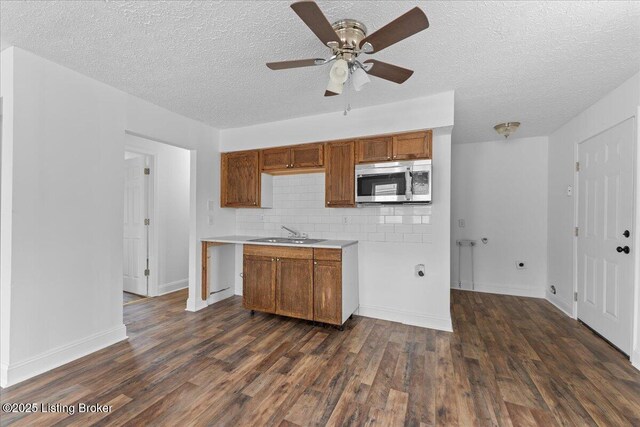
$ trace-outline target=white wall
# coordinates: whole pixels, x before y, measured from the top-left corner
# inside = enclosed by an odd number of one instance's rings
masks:
[[[339,112],[248,127],[221,131],[222,151],[257,148],[430,128],[434,128],[433,146],[434,200],[431,206],[412,208],[370,208],[332,209],[324,208],[323,183],[322,175],[275,177],[277,191],[273,210],[237,210],[237,231],[249,234],[276,234],[280,224],[290,224],[321,237],[359,240],[360,314],[438,329],[451,330],[449,307],[450,203],[451,127],[453,123],[453,91],[429,97],[411,100],[406,102],[352,110],[346,118]],[[422,279],[415,274],[415,264],[426,264],[426,276]],[[301,184],[287,193],[283,184],[299,182]],[[341,224],[346,217],[348,224]]]
[[[574,249],[575,239],[574,235],[575,219],[575,198],[566,196],[567,185],[575,188],[576,182],[575,163],[577,159],[577,144],[631,117],[637,117],[640,100],[640,73],[632,77],[549,136],[548,221],[548,285],[555,285],[558,294],[554,295],[547,289],[546,298],[574,318],[577,310],[573,302],[575,253]],[[639,313],[640,301],[639,282],[640,251],[636,251],[636,302],[634,352],[632,359],[634,365],[640,367],[640,320]],[[640,190],[640,174],[636,170],[636,221],[634,225],[635,235],[634,246],[640,249],[640,240],[638,236],[640,229],[640,198],[637,194]],[[640,150],[636,147],[636,156],[640,155]]]
[[[459,249],[456,245],[456,239],[472,239],[478,243],[474,248],[474,275],[475,289],[480,291],[523,296],[544,297],[547,278],[547,186],[548,137],[514,138],[464,144],[453,144],[452,149],[452,262],[451,266],[452,288],[458,288],[458,259]],[[469,247],[463,247],[461,269],[462,289],[471,289],[471,253]],[[516,261],[525,261],[526,269],[516,269]],[[464,228],[458,226],[459,219],[464,220]],[[488,239],[487,245],[480,242],[484,236]]]
[[[150,244],[151,256],[150,294],[153,296],[177,290],[188,286],[189,222],[189,206],[190,154],[188,150],[133,135],[125,134],[125,148],[144,153],[153,155],[155,159],[151,176],[155,185],[152,189],[154,207],[150,209],[153,240]]]
[[[3,132],[1,242],[2,347],[1,386],[10,385],[125,338],[125,328],[122,322],[122,258],[123,164],[125,131],[191,150],[191,183],[197,179],[198,186],[191,186],[190,200],[197,208],[190,212],[189,309],[205,305],[196,294],[199,284],[199,238],[219,233],[234,225],[234,216],[216,207],[208,211],[208,201],[219,198],[218,130],[170,112],[17,48],[2,51],[2,90],[6,120]]]

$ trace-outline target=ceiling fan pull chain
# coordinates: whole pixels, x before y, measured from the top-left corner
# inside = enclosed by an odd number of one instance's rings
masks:
[[[348,112],[351,111],[351,106],[349,100],[350,89],[352,80],[351,75],[345,84],[344,93],[345,106],[343,116],[347,116]]]

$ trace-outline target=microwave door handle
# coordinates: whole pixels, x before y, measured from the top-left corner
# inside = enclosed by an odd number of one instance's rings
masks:
[[[405,180],[406,184],[405,195],[406,200],[411,200],[412,196],[412,178],[410,169],[405,170]]]

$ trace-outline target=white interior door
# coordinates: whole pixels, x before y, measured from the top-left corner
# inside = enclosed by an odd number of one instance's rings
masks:
[[[578,225],[579,229],[577,245],[578,318],[624,352],[630,355],[632,330],[633,272],[633,241],[634,154],[633,143],[635,120],[630,119],[580,144],[578,148],[579,164]]]
[[[124,291],[147,296],[147,277],[144,273],[147,266],[147,239],[145,222],[146,214],[146,187],[144,171],[145,165],[145,158],[141,156],[125,160],[124,218],[124,249],[123,272],[123,287]]]

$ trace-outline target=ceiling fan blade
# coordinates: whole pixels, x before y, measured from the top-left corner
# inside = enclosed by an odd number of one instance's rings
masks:
[[[406,13],[363,39],[360,44],[361,49],[367,41],[372,45],[373,49],[370,53],[378,52],[429,27],[429,23],[426,15],[419,7],[415,7]]]
[[[372,67],[366,72],[368,74],[400,84],[404,83],[413,74],[413,70],[411,70],[387,63],[372,59],[364,61],[365,64],[372,64]]]
[[[339,94],[326,90],[324,94],[325,97],[331,96],[335,96]]]
[[[340,43],[340,39],[323,13],[316,3],[314,1],[306,0],[291,4],[291,7],[294,11],[322,42],[325,46],[330,42],[335,42]]]
[[[271,62],[266,64],[269,69],[274,70],[280,70],[285,69],[305,67],[318,65],[322,65],[325,60],[321,58],[313,59],[294,60],[275,62]]]

